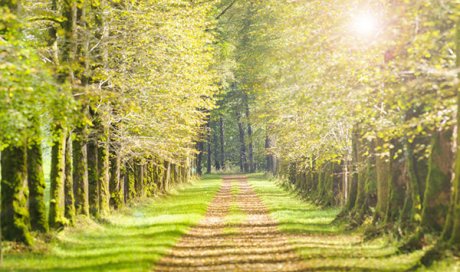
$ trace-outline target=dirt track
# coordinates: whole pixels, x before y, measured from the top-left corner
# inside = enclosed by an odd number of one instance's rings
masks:
[[[277,224],[270,216],[267,209],[248,183],[246,177],[242,176],[225,177],[221,189],[209,207],[205,218],[195,227],[190,230],[167,255],[160,260],[154,271],[294,271],[308,270],[305,264],[297,254],[294,248],[287,239],[277,228]],[[226,222],[226,217],[229,213],[231,205],[236,206],[245,213],[245,222],[231,225]],[[236,194],[232,194],[232,184],[237,187]],[[234,231],[228,232],[229,227]]]

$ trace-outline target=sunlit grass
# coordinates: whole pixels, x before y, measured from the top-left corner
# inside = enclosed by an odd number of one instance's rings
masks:
[[[398,254],[396,244],[384,238],[377,239],[369,242],[364,242],[360,232],[347,233],[342,225],[332,224],[332,222],[340,210],[336,208],[321,208],[301,199],[294,193],[285,191],[274,181],[269,181],[261,175],[250,175],[250,183],[270,211],[272,217],[279,222],[279,229],[290,237],[291,243],[295,245],[299,253],[313,270],[328,271],[405,271],[415,266],[423,254],[423,251],[417,251],[410,254]]]
[[[133,207],[127,208],[110,216],[102,223],[98,223],[88,220],[81,220],[76,227],[67,229],[59,234],[49,247],[47,253],[38,253],[6,254],[2,270],[11,271],[150,271],[155,262],[159,260],[165,252],[167,252],[190,227],[198,223],[203,217],[210,202],[213,198],[220,186],[220,178],[216,176],[208,176],[192,185],[188,184],[170,195],[157,199],[147,200]]]

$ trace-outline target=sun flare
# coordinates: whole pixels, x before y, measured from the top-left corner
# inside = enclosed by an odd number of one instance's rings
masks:
[[[363,11],[356,14],[352,17],[351,30],[355,33],[361,36],[368,37],[376,34],[379,30],[379,21],[376,15],[369,11]]]

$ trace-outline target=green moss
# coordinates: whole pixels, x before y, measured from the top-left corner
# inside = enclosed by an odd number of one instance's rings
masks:
[[[97,183],[99,207],[99,214],[103,216],[107,215],[109,212],[109,199],[110,201],[109,183],[109,129],[104,125],[100,130],[98,137],[97,159],[98,169],[98,176]]]
[[[130,201],[136,198],[135,178],[135,174],[134,169],[131,162],[126,165],[126,185],[125,183],[126,191],[127,201]]]
[[[71,226],[75,223],[75,217],[76,213],[75,210],[74,187],[73,177],[72,148],[72,143],[70,135],[66,141],[65,156],[65,171],[64,194],[65,200],[64,213],[65,217],[68,221]]]
[[[32,239],[29,232],[29,213],[27,207],[27,199],[28,195],[27,184],[26,148],[21,146],[11,146],[3,150],[1,158],[1,172],[2,176],[1,185],[1,207],[2,237],[7,240],[22,242],[28,245],[32,244]]]
[[[52,149],[51,165],[50,182],[50,195],[49,218],[49,223],[50,227],[55,228],[61,228],[64,224],[64,190],[65,160],[64,156],[65,150],[65,134],[62,130],[58,129],[56,139],[53,144]]]
[[[451,139],[450,135],[442,134],[438,132],[433,135],[431,146],[432,148],[428,166],[428,172],[424,197],[421,226],[428,231],[432,231],[441,232],[445,224],[450,198],[450,184],[452,173],[449,166],[452,164],[453,154],[450,152],[451,148]]]
[[[27,151],[27,172],[29,192],[29,206],[30,220],[32,229],[42,232],[47,232],[48,230],[47,210],[45,202],[45,187],[46,187],[43,168],[42,150],[41,145],[37,143],[33,143]]]
[[[95,216],[99,216],[99,202],[98,179],[98,161],[97,146],[97,142],[95,138],[94,140],[95,135],[91,135],[88,143],[87,144],[87,158],[88,180],[88,186],[89,206],[89,210],[91,215]]]
[[[110,177],[109,181],[110,197],[110,206],[117,209],[123,206],[123,181],[121,171],[122,173],[121,166],[121,157],[119,153],[120,144],[115,142],[111,144],[112,148],[110,150]]]
[[[73,167],[73,174],[72,176],[74,184],[75,192],[75,202],[76,214],[89,215],[88,183],[87,148],[86,141],[87,139],[86,134],[86,130],[81,128],[77,128],[74,134],[74,139],[72,143]]]

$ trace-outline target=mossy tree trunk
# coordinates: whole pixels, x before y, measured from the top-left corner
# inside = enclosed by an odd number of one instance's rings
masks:
[[[452,167],[454,156],[452,152],[452,130],[446,131],[438,131],[433,134],[431,145],[431,154],[428,165],[428,174],[426,182],[425,195],[423,201],[423,205],[421,226],[424,231],[431,232],[441,232],[446,220],[450,197],[450,184],[452,177]]]
[[[72,146],[72,142],[70,134],[66,139],[65,156],[65,180],[64,185],[65,203],[65,207],[64,213],[65,217],[72,226],[75,222],[75,214],[76,216],[75,207],[74,189],[73,178],[73,173],[72,150],[73,152]]]
[[[50,227],[55,228],[61,228],[64,224],[64,192],[65,170],[65,144],[66,140],[65,133],[62,128],[58,127],[55,131],[56,131],[55,136],[56,138],[53,144],[52,149],[50,181],[50,194],[49,217],[49,223]]]
[[[197,173],[198,175],[202,175],[202,165],[204,149],[204,143],[200,141],[200,142],[197,143],[197,148],[198,154],[196,160],[196,167]]]
[[[169,162],[165,162],[165,166],[164,183],[164,188],[165,192],[168,192],[170,188],[171,174],[171,163]]]
[[[454,177],[452,190],[452,194],[449,214],[446,223],[443,235],[443,239],[448,241],[450,245],[455,247],[458,249],[460,246],[460,178],[460,138],[457,134],[456,147],[456,154],[454,170]],[[460,68],[460,20],[457,20],[456,25],[456,34],[455,38],[456,46],[456,57],[457,55],[456,64],[457,68]],[[457,94],[457,130],[460,126],[460,90]],[[460,72],[458,76],[460,79]]]
[[[1,183],[1,235],[7,240],[18,241],[29,245],[33,242],[29,232],[29,212],[27,208],[28,189],[27,182],[27,150],[25,144],[16,144],[8,147],[2,151],[1,158],[1,172],[2,176]],[[0,6],[7,8],[13,14],[17,12],[19,1],[15,0],[0,0]],[[3,26],[2,33],[8,32],[7,26]]]
[[[352,133],[352,151],[351,174],[351,178],[348,183],[348,188],[346,188],[347,192],[347,202],[342,213],[342,215],[352,211],[355,205],[358,191],[359,169],[359,147],[358,147],[360,139],[359,140],[360,135],[358,126],[354,126]]]
[[[42,232],[48,232],[48,226],[47,211],[45,203],[45,187],[46,187],[43,168],[42,149],[41,144],[36,142],[32,142],[27,150],[27,171],[29,194],[29,207],[30,221],[32,229]]]
[[[413,147],[406,138],[403,138],[403,143],[405,166],[405,175],[407,186],[406,184],[405,202],[401,216],[400,223],[404,230],[412,231],[419,227],[421,219],[422,200],[421,195],[420,182],[416,173],[416,159],[413,151]]]
[[[29,213],[27,207],[28,190],[27,185],[27,151],[25,146],[9,146],[1,153],[1,171],[2,175],[1,186],[1,219],[2,235],[6,240],[22,242],[28,245],[32,244],[32,238],[29,231]]]
[[[144,169],[143,165],[141,161],[135,161],[134,168],[135,186],[136,196],[139,197],[143,197],[144,195]]]
[[[99,202],[98,179],[98,152],[96,136],[93,132],[90,136],[87,146],[87,158],[88,180],[88,187],[89,207],[90,213],[94,216],[98,216],[99,212]]]
[[[134,168],[132,161],[131,161],[126,164],[125,169],[126,167],[125,187],[126,202],[128,202],[136,198],[135,173]]]
[[[390,185],[391,176],[390,167],[390,160],[389,156],[385,156],[382,151],[382,148],[384,144],[383,140],[379,138],[376,142],[376,146],[380,152],[376,151],[375,164],[376,175],[377,197],[377,202],[373,220],[374,223],[383,222],[387,213],[387,209],[389,205]]]
[[[388,205],[387,209],[387,213],[385,217],[385,224],[391,224],[396,223],[401,216],[405,202],[405,195],[407,187],[407,177],[405,174],[406,168],[405,170],[406,165],[405,160],[403,156],[396,156],[395,152],[400,146],[399,142],[393,139],[392,144],[396,147],[392,149],[390,153],[390,191]]]
[[[119,143],[113,142],[110,146],[110,182],[109,180],[110,187],[110,205],[117,209],[123,206],[123,179],[119,176],[121,176],[121,157],[119,151],[121,147]]]
[[[97,184],[99,200],[99,214],[103,216],[107,215],[109,212],[109,201],[110,197],[109,184],[109,131],[108,127],[101,122],[99,131],[98,129],[97,166],[98,170],[97,172],[98,176],[98,180]]]
[[[72,143],[73,177],[74,186],[75,202],[76,214],[89,215],[88,183],[88,169],[87,146],[87,141],[86,128],[80,127],[75,130],[73,143]]]
[[[420,227],[408,240],[400,249],[407,250],[420,249],[423,245],[422,241],[425,233],[433,233],[438,234],[442,232],[443,228],[446,224],[446,219],[448,215],[451,192],[452,167],[453,163],[454,155],[452,151],[452,130],[446,131],[435,131],[432,136],[430,157],[428,163],[428,170],[422,208]]]

